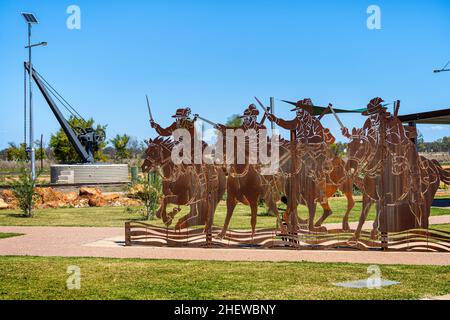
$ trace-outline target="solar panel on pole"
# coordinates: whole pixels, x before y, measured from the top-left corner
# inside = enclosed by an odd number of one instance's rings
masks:
[[[38,20],[36,18],[32,13],[27,13],[23,12],[21,13],[24,18],[25,19],[27,23],[32,24],[38,24]]]

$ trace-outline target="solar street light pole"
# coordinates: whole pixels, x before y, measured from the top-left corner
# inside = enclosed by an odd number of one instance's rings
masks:
[[[28,61],[30,69],[29,73],[29,143],[31,163],[31,176],[33,182],[36,178],[35,163],[35,152],[34,143],[33,120],[33,116],[32,81],[33,76],[32,57],[31,33],[32,24],[28,22],[28,53],[29,57]]]
[[[38,24],[36,17],[32,14],[23,12],[21,13],[25,20],[28,26],[28,45],[24,47],[28,49],[28,56],[29,78],[29,140],[27,150],[30,154],[31,166],[31,178],[34,182],[36,178],[35,153],[34,141],[33,120],[33,95],[32,84],[33,78],[32,55],[32,48],[38,46],[45,46],[48,44],[46,42],[42,42],[34,44],[31,44],[31,38],[32,24]]]

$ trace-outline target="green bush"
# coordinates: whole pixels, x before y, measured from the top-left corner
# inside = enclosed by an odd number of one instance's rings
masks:
[[[32,213],[33,207],[37,197],[37,193],[35,191],[35,181],[31,177],[30,171],[23,166],[21,170],[21,173],[17,181],[12,182],[12,188],[14,196],[16,197],[19,204],[19,207],[23,213],[24,217],[32,217]]]
[[[161,199],[163,195],[162,190],[162,181],[160,176],[155,172],[150,172],[144,179],[140,179],[138,183],[134,184],[131,189],[136,191],[132,191],[132,197],[139,199],[144,202],[144,206],[143,215],[146,220],[154,220],[155,216],[155,213],[158,208]]]

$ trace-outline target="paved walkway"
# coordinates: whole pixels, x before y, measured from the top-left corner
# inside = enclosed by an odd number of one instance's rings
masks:
[[[450,295],[445,295],[441,296],[437,296],[423,299],[421,300],[450,300]]]
[[[326,262],[342,262],[376,264],[450,265],[450,253],[394,252],[364,251],[288,250],[253,249],[224,249],[202,248],[124,247],[124,228],[72,227],[32,227],[0,226],[0,232],[23,233],[23,236],[8,238],[0,240],[0,255],[58,256],[69,257],[101,257],[124,258],[169,259],[192,260],[248,261],[303,261]],[[431,224],[450,223],[450,215],[429,218]]]

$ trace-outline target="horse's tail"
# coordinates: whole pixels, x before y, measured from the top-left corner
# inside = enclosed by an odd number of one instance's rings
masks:
[[[443,168],[442,167],[438,161],[434,159],[431,159],[432,163],[434,164],[438,174],[441,181],[447,185],[450,185],[450,170],[447,170]]]

